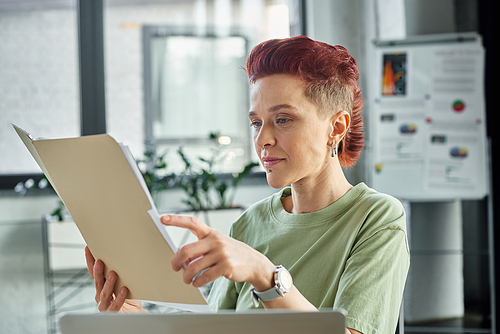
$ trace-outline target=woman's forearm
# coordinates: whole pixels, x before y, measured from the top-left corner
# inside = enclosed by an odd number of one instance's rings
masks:
[[[285,296],[269,301],[262,301],[263,306],[267,309],[287,309],[299,311],[317,311],[317,308],[313,305],[302,295],[298,289],[294,286],[290,292],[285,294]],[[345,334],[363,334],[352,329],[346,328]]]

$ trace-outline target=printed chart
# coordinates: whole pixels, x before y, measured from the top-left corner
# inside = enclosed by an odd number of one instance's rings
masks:
[[[451,43],[425,43],[377,47],[377,61],[372,83],[370,130],[372,141],[370,158],[368,163],[370,182],[374,188],[402,199],[415,200],[438,200],[458,198],[476,199],[484,197],[487,193],[488,175],[483,84],[484,70],[484,51],[479,42],[457,42]]]

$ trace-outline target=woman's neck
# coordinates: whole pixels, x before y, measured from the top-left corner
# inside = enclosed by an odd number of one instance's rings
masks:
[[[282,203],[284,208],[287,212],[296,214],[313,212],[318,211],[330,205],[339,199],[353,187],[347,180],[338,162],[324,171],[314,179],[308,179],[300,180],[291,185],[291,196],[282,199]]]

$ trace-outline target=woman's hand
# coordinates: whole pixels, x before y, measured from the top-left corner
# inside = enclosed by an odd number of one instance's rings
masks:
[[[222,276],[235,282],[246,282],[252,284],[257,291],[265,291],[274,287],[274,272],[276,267],[266,256],[247,245],[212,229],[194,217],[169,215],[161,216],[162,223],[169,226],[175,226],[188,229],[198,237],[198,241],[181,247],[174,255],[171,261],[173,269],[179,271],[182,267],[186,268],[183,274],[184,282],[188,284],[192,282],[193,286],[200,287]],[[262,303],[265,308],[288,309],[307,311],[317,310],[294,286],[291,292],[287,293],[285,298],[279,298]],[[202,274],[193,281],[194,276],[206,268]]]
[[[247,245],[223,234],[209,227],[194,217],[170,215],[165,215],[160,218],[164,225],[175,226],[188,229],[197,236],[198,241],[181,247],[172,258],[171,263],[174,270],[178,271],[184,267],[183,279],[186,284],[192,283],[194,287],[200,287],[222,276],[236,282],[247,282],[251,284],[259,291],[270,289],[273,285],[273,274],[275,266],[266,256]],[[193,281],[196,275],[206,269],[203,273]]]
[[[95,283],[96,292],[95,299],[98,304],[98,308],[100,312],[126,312],[130,313],[141,312],[145,312],[141,305],[141,301],[126,299],[129,290],[125,287],[122,287],[117,295],[113,294],[115,284],[117,279],[117,274],[112,270],[105,279],[104,274],[104,263],[100,260],[95,260],[87,245],[85,251],[86,260],[87,264],[87,268]]]

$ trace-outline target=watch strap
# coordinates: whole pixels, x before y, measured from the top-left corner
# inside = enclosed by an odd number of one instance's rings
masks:
[[[276,267],[275,274],[275,286],[265,291],[260,292],[255,290],[255,289],[252,285],[250,290],[251,292],[252,301],[255,307],[259,307],[259,298],[263,301],[270,301],[283,296],[287,291],[283,289],[280,285],[277,277],[279,270],[286,270],[282,265]]]
[[[255,307],[259,307],[259,298],[263,301],[269,301],[283,296],[283,295],[279,289],[275,286],[268,290],[260,292],[256,291],[254,287],[253,286],[251,287],[252,301]]]
[[[254,289],[254,292],[258,297],[260,299],[263,301],[269,301],[283,296],[283,295],[282,291],[275,286],[270,289],[265,291],[259,292]]]

